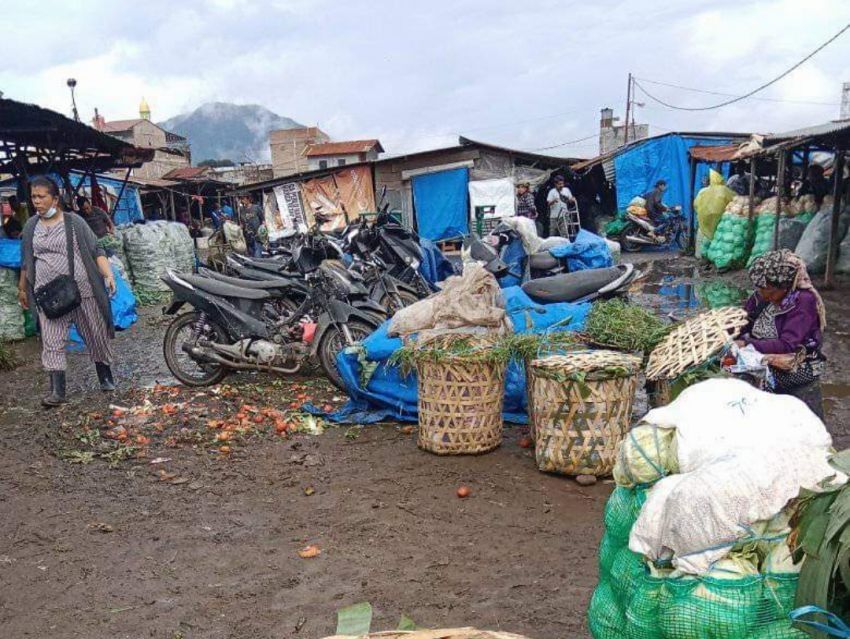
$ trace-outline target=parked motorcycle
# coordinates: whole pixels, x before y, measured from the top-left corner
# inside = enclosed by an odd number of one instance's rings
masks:
[[[685,218],[679,205],[668,209],[660,224],[656,227],[650,218],[628,213],[626,215],[626,225],[621,232],[618,239],[623,251],[630,252],[637,252],[648,246],[666,246],[672,248],[685,249],[687,241]]]
[[[218,383],[232,370],[251,370],[296,374],[309,359],[315,358],[333,384],[339,388],[345,388],[336,365],[336,357],[343,349],[360,341],[373,332],[380,323],[376,317],[345,302],[345,291],[340,290],[340,278],[322,262],[327,256],[325,249],[309,245],[295,249],[294,262],[309,287],[309,294],[295,306],[287,295],[275,295],[272,289],[257,285],[235,284],[221,279],[168,271],[163,279],[173,292],[173,302],[164,312],[175,317],[166,331],[163,347],[166,364],[176,379],[189,386],[204,386]],[[193,307],[192,311],[177,315],[186,303]]]
[[[464,247],[470,251],[470,256],[477,261],[493,265],[487,268],[499,279],[505,276],[513,276],[523,280],[525,275],[515,267],[511,270],[505,259],[508,253],[516,243],[521,243],[522,239],[515,229],[503,223],[498,223],[490,233],[480,239],[474,236],[468,236],[464,241]],[[545,277],[568,271],[566,260],[554,257],[548,250],[543,250],[527,256],[527,264],[529,271],[530,279]]]
[[[608,298],[627,293],[628,287],[640,274],[631,263],[612,267],[577,271],[528,281],[521,286],[522,290],[535,301],[542,303],[569,302],[574,303],[585,302]]]

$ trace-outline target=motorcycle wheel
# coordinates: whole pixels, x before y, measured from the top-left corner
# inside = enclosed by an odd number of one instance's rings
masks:
[[[411,292],[401,290],[395,295],[387,294],[382,297],[379,303],[387,309],[389,317],[392,317],[398,311],[419,301],[419,298]]]
[[[643,245],[628,239],[627,237],[630,233],[634,234],[635,230],[634,225],[628,225],[620,234],[617,241],[619,242],[623,251],[631,253],[640,251]]]
[[[337,326],[331,325],[323,335],[317,349],[319,362],[332,384],[341,390],[345,390],[345,386],[336,364],[337,355],[349,345],[345,334]],[[373,326],[361,320],[353,319],[346,323],[349,334],[354,342],[361,341],[373,332],[377,326]]]
[[[229,369],[222,365],[214,363],[199,363],[192,359],[183,349],[183,344],[199,337],[193,334],[200,315],[197,310],[177,316],[171,323],[165,334],[163,342],[163,352],[167,367],[177,380],[186,386],[199,387],[213,385],[219,383],[228,374]],[[204,323],[206,337],[212,340],[223,342],[229,341],[225,330],[215,322],[207,318]]]

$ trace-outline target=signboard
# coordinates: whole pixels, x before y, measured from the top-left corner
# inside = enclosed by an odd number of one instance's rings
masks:
[[[308,226],[301,200],[298,183],[290,182],[275,187],[273,191],[275,206],[277,211],[275,218],[277,222],[273,231],[269,226],[269,239],[276,239],[287,230],[296,229],[303,232],[307,230]]]

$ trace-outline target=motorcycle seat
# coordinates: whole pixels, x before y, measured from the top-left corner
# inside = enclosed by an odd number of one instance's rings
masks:
[[[623,276],[624,272],[620,267],[608,267],[610,268],[591,269],[557,275],[528,281],[520,287],[530,297],[536,301],[547,303],[562,302],[571,302],[597,292],[601,289]]]
[[[216,296],[254,300],[261,300],[269,298],[270,294],[264,290],[259,290],[252,288],[247,288],[240,286],[236,286],[210,278],[203,277],[195,275],[181,274],[180,278],[195,287]]]
[[[233,286],[263,290],[273,290],[293,286],[292,279],[280,278],[270,278],[267,280],[252,280],[236,278],[221,274],[217,272],[206,269],[202,269],[198,272],[204,277],[214,279]]]
[[[545,251],[541,252],[535,253],[529,257],[529,265],[531,269],[538,270],[548,270],[559,267],[560,263],[559,260],[552,255],[549,251]]]

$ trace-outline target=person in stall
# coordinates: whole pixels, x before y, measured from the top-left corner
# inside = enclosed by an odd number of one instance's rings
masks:
[[[0,216],[2,216],[2,226],[0,226],[0,238],[11,239],[18,239],[22,232],[22,226],[15,216],[15,211],[8,201],[0,204]]]
[[[551,232],[551,225],[562,215],[566,215],[569,204],[575,205],[576,201],[571,191],[566,185],[565,178],[561,175],[556,175],[553,179],[554,186],[550,190],[547,195],[547,202],[549,206],[549,218],[548,231]],[[543,226],[548,227],[545,223]]]
[[[99,240],[109,234],[113,234],[115,230],[114,224],[108,213],[101,208],[93,206],[88,197],[84,196],[78,196],[76,200],[78,208],[78,214],[83,218]]]
[[[534,198],[530,190],[530,182],[521,182],[516,185],[516,215],[527,218],[534,221],[538,219],[538,214]],[[540,233],[538,223],[538,234]]]
[[[820,419],[824,418],[820,379],[825,367],[825,358],[822,353],[823,331],[826,325],[825,308],[822,299],[810,280],[805,264],[800,257],[787,249],[765,253],[754,261],[749,270],[749,278],[756,289],[745,304],[749,322],[736,342],[739,347],[750,345],[765,356],[775,381],[774,393],[791,395],[801,399]]]
[[[798,192],[798,196],[814,195],[815,203],[819,209],[826,195],[830,193],[831,187],[829,182],[824,175],[824,168],[817,164],[813,164],[808,167],[807,176],[803,181]]]

